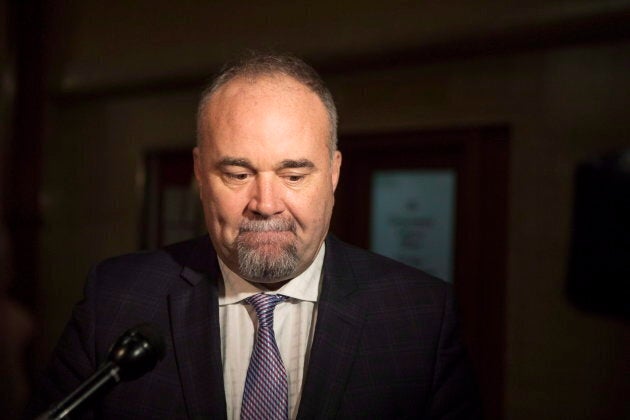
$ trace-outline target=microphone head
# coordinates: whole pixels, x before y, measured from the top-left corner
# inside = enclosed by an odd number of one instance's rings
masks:
[[[108,354],[108,360],[120,368],[118,374],[122,381],[126,381],[136,379],[153,369],[159,361],[163,359],[165,354],[165,344],[162,336],[156,326],[148,323],[144,323],[131,328],[123,333],[112,346]]]

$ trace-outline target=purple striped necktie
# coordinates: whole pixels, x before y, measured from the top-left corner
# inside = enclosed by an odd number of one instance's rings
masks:
[[[286,295],[256,294],[244,300],[253,306],[257,314],[259,322],[256,338],[247,373],[244,390],[241,411],[241,420],[282,419],[288,419],[288,383],[287,374],[283,364],[275,338],[273,327],[273,312],[278,303],[289,298]]]

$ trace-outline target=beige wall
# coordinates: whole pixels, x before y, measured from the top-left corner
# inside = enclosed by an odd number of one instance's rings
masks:
[[[607,413],[620,412],[627,398],[621,368],[628,349],[627,327],[615,320],[576,311],[565,299],[564,290],[572,198],[572,172],[577,161],[630,143],[627,94],[630,90],[630,43],[625,42],[457,60],[402,68],[329,75],[328,80],[339,102],[341,139],[344,133],[373,130],[496,124],[507,124],[512,128],[507,299],[507,340],[506,417],[512,419],[606,418]],[[142,95],[113,96],[53,103],[51,107],[51,136],[45,148],[43,259],[43,293],[47,297],[46,320],[48,343],[53,344],[78,297],[89,266],[104,257],[137,249],[141,208],[143,152],[153,148],[190,147],[194,141],[194,110],[197,93],[189,91]]]

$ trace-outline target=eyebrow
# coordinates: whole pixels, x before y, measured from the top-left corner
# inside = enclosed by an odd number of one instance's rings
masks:
[[[278,169],[287,169],[308,168],[314,168],[315,166],[313,162],[307,159],[302,159],[298,160],[284,160],[278,165]]]
[[[219,161],[217,166],[219,167],[232,166],[238,166],[246,168],[251,170],[255,170],[254,169],[253,165],[248,159],[242,158],[225,157]]]
[[[307,159],[291,160],[293,159],[286,159],[281,162],[276,168],[276,170],[287,169],[310,168],[314,168],[315,164],[311,160]],[[218,162],[218,167],[233,166],[237,166],[252,170],[256,170],[250,160],[243,158],[225,157]]]

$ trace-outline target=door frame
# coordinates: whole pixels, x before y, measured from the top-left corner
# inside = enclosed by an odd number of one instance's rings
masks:
[[[401,169],[454,169],[457,175],[454,264],[453,277],[454,288],[459,307],[463,338],[468,348],[479,382],[486,418],[502,418],[505,375],[505,285],[507,276],[509,157],[509,130],[507,126],[484,126],[465,128],[447,128],[390,132],[348,134],[340,136],[340,149],[343,155],[341,178],[336,194],[336,206],[330,230],[342,239],[365,248],[370,248],[371,177],[374,170]]]

